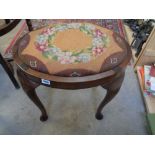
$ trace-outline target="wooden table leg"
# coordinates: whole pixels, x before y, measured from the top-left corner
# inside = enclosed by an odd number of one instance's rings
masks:
[[[44,107],[37,95],[35,89],[36,88],[40,85],[29,80],[25,74],[18,68],[17,70],[17,74],[20,81],[21,85],[23,89],[27,95],[40,110],[42,114],[40,117],[41,122],[42,121],[46,121],[48,118],[48,116]]]
[[[0,63],[8,75],[10,79],[14,85],[16,89],[19,89],[20,87],[18,83],[13,74],[14,72],[13,67],[10,65],[12,64],[10,64],[3,58],[1,54],[0,55]]]
[[[101,103],[100,104],[97,110],[96,115],[95,114],[96,119],[101,120],[103,119],[102,109],[103,109],[106,104],[107,104],[116,96],[120,89],[123,81],[124,79],[125,72],[123,70],[114,80],[107,84],[102,86],[103,88],[107,90],[106,96],[105,97]]]

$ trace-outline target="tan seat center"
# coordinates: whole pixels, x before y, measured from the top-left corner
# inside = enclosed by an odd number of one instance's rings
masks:
[[[73,52],[77,52],[83,49],[85,49],[89,47],[91,47],[92,43],[92,38],[93,37],[89,36],[83,32],[79,31],[81,30],[75,29],[68,29],[70,30],[66,30],[61,32],[60,31],[57,33],[53,42],[54,45],[59,48],[63,51],[68,50]]]

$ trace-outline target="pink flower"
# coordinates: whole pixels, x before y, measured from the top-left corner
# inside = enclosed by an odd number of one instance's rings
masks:
[[[65,55],[58,57],[58,61],[62,64],[70,64],[75,62],[76,58],[77,57],[69,55],[69,51],[68,54],[66,51]]]
[[[102,54],[104,50],[104,48],[102,47],[97,47],[93,48],[93,53],[92,51],[93,55],[97,56]]]
[[[49,28],[44,29],[41,33],[42,34],[51,35],[52,34],[52,30]]]
[[[98,29],[96,29],[95,32],[96,37],[102,37],[103,36],[103,32],[102,32]]]
[[[61,64],[70,64],[70,59],[66,57],[61,57],[59,60]]]
[[[37,42],[36,46],[36,50],[37,48],[38,50],[43,52],[47,49],[48,45],[48,43],[42,44],[38,44]]]
[[[145,83],[149,86],[151,86],[151,85],[150,81],[148,81]]]

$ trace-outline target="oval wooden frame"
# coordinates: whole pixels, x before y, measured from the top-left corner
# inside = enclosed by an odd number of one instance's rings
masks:
[[[129,62],[131,58],[131,50],[128,44],[125,39],[120,36],[121,39],[125,42],[127,50],[127,55],[125,60],[123,60],[123,62],[111,70],[100,73],[93,75],[86,76],[80,77],[62,77],[39,72],[32,69],[27,65],[23,63],[21,59],[18,56],[18,51],[17,53],[18,48],[18,44],[20,40],[18,40],[14,47],[13,51],[14,55],[14,60],[18,67],[32,80],[40,84],[44,85],[46,84],[41,83],[41,79],[45,79],[51,81],[51,86],[54,88],[73,89],[86,88],[93,87],[99,85],[107,80],[111,80],[109,78],[115,77],[117,73],[118,73],[124,68],[126,67]],[[81,85],[79,88],[78,85]],[[46,86],[50,86],[50,85],[46,85]],[[103,79],[105,80],[100,80]]]

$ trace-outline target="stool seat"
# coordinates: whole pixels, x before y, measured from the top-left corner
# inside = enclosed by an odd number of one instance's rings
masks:
[[[128,49],[124,40],[120,35],[107,29],[93,24],[87,23],[72,23],[68,24],[62,24],[50,25],[47,27],[42,28],[38,30],[33,31],[21,38],[19,42],[17,52],[20,59],[27,65],[32,69],[46,74],[59,76],[66,77],[84,76],[96,74],[101,73],[114,68],[117,66],[126,58]]]

